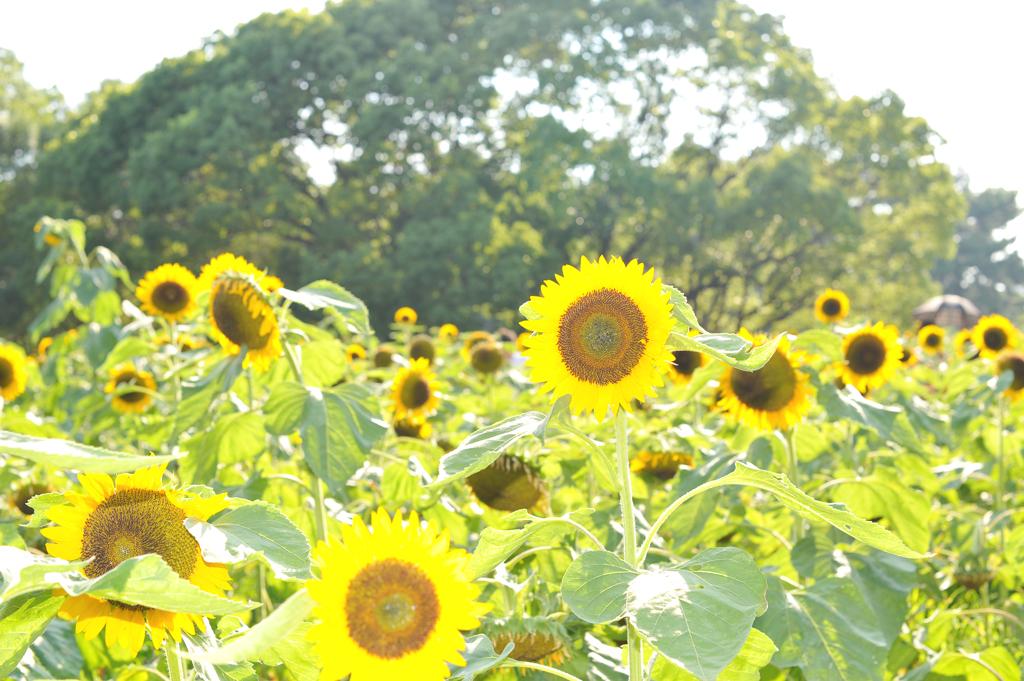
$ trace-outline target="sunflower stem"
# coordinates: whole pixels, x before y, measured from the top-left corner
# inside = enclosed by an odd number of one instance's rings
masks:
[[[305,385],[303,374],[297,358],[294,349],[290,343],[286,341],[283,345],[286,357],[297,381]]]
[[[184,669],[183,662],[179,655],[179,643],[168,635],[164,645],[166,659],[170,681],[184,681]]]
[[[796,423],[793,426],[785,431],[786,445],[788,460],[787,472],[791,483],[798,489],[800,488],[799,473],[799,462],[797,454],[796,435]],[[804,521],[800,515],[794,511],[794,544],[804,538],[805,534]]]
[[[314,472],[312,486],[314,493],[316,524],[317,541],[327,542],[327,518],[324,497],[323,484],[319,477]]]
[[[997,514],[1004,509],[1005,503],[1006,478],[1005,471],[1004,446],[1005,412],[1005,399],[1001,393],[998,398],[998,437],[997,460],[998,474],[996,482],[996,494],[995,505]],[[1005,548],[1005,531],[1000,527],[999,534],[999,543],[1001,553]]]
[[[615,415],[617,464],[621,489],[619,490],[624,539],[624,559],[629,566],[638,567],[634,511],[628,449],[628,435],[625,409],[620,404]],[[627,629],[629,675],[630,681],[642,681],[643,675],[642,642],[634,625],[629,623]]]

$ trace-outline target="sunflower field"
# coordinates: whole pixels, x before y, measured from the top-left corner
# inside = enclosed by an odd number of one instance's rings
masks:
[[[225,252],[196,273],[172,262],[145,273],[129,273],[110,249],[86,247],[82,222],[43,218],[35,227],[39,282],[53,299],[27,330],[32,354],[11,341],[0,344],[0,495],[0,678],[140,681],[562,679],[573,681],[938,680],[1020,681],[1024,639],[1024,512],[1020,487],[1024,369],[1020,332],[1004,317],[984,316],[973,329],[900,329],[851,306],[842,291],[824,290],[815,304],[816,328],[722,333],[704,328],[683,295],[640,263],[607,256],[564,265],[521,308],[521,329],[425,327],[411,308],[397,309],[390,329],[371,328],[367,306],[334,281],[318,281],[293,291],[258,264]]]

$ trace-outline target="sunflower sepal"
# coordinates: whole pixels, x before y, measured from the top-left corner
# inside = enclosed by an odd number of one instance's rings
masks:
[[[710,356],[734,368],[744,371],[754,371],[763,367],[771,358],[785,334],[781,334],[765,344],[751,348],[752,342],[736,334],[703,334],[691,337],[677,330],[670,333],[666,348],[670,350],[687,350],[699,352]]]
[[[662,284],[662,291],[669,294],[669,302],[673,305],[671,315],[677,322],[690,329],[696,330],[702,334],[709,334],[700,324],[696,317],[695,313],[689,304],[684,293],[672,286],[667,284]]]
[[[485,468],[497,459],[503,451],[524,437],[535,434],[541,424],[547,421],[548,415],[532,411],[503,419],[496,423],[476,431],[464,440],[457,448],[441,457],[437,478],[426,487],[435,488],[462,479]]]

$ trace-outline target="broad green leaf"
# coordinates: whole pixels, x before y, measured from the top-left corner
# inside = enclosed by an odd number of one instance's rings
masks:
[[[29,647],[46,629],[50,621],[56,614],[64,599],[60,597],[56,598],[47,593],[20,596],[3,604],[0,608],[0,678],[5,678],[15,669]]]
[[[884,677],[885,663],[889,647],[873,613],[852,580],[831,577],[817,582],[806,589],[787,592],[778,578],[770,577],[768,581],[768,611],[756,620],[755,626],[768,635],[779,649],[772,659],[772,664],[784,668],[799,666],[805,678],[845,681],[881,681]]]
[[[541,318],[540,314],[535,311],[530,302],[526,302],[520,306],[519,311],[527,320],[535,320]]]
[[[29,325],[28,330],[33,343],[37,343],[44,334],[61,323],[72,309],[72,301],[64,295],[60,295],[49,303]]]
[[[188,652],[188,657],[198,661],[215,664],[224,664],[244,660],[258,659],[261,653],[276,642],[286,637],[292,632],[311,614],[316,603],[305,589],[301,589],[277,607],[266,619],[220,647]]]
[[[306,384],[311,387],[329,387],[337,383],[343,375],[347,363],[344,346],[337,339],[330,340],[314,340],[301,346],[301,358],[303,377]]]
[[[311,623],[302,622],[284,638],[276,639],[271,645],[260,652],[257,658],[250,661],[272,666],[284,665],[296,681],[317,681],[320,677],[320,671],[315,663],[316,657],[313,651],[315,645],[308,638],[308,633],[312,627]]]
[[[153,351],[151,344],[136,336],[129,336],[120,340],[107,356],[100,369],[104,370],[137,357],[148,357]]]
[[[55,558],[31,553],[25,550],[13,547],[0,546],[0,600],[1,604],[27,594],[52,588],[56,575],[61,572],[80,570],[86,562],[71,563]]]
[[[571,563],[562,580],[562,598],[576,616],[587,622],[598,624],[620,619],[625,615],[627,604],[626,596],[631,583],[641,574],[640,570],[631,566],[611,552],[598,550],[583,553]]]
[[[769,664],[777,648],[768,636],[759,630],[752,628],[739,653],[718,676],[718,681],[760,681],[760,669]],[[695,681],[697,677],[685,670],[671,663],[666,657],[660,655],[653,667],[652,678],[658,681]]]
[[[197,677],[206,681],[257,681],[257,677],[250,663],[246,661],[217,663],[195,659],[195,656],[210,651],[215,651],[220,648],[216,637],[209,627],[209,623],[204,622],[204,626],[197,627],[194,636],[182,631],[182,639],[188,655],[193,657],[193,664]]]
[[[62,505],[69,505],[62,492],[53,492],[35,496],[28,500],[28,504],[34,511],[26,523],[21,526],[26,527],[42,527],[50,522],[46,515],[46,511],[50,508]]]
[[[506,418],[492,425],[475,432],[468,437],[455,449],[441,458],[437,479],[427,487],[435,487],[464,478],[485,468],[498,458],[503,451],[522,438],[535,433],[542,422],[546,422],[547,415],[537,412],[529,412]]]
[[[215,430],[220,432],[218,447],[218,459],[220,463],[228,464],[242,462],[248,463],[256,459],[264,450],[266,446],[265,438],[266,434],[261,416],[253,412],[246,412],[221,417],[218,421]]]
[[[566,394],[560,397],[552,403],[551,408],[546,416],[537,426],[532,434],[540,440],[543,446],[546,442],[546,431],[549,426],[556,427],[558,424],[565,423],[571,403],[571,395]]]
[[[673,306],[671,314],[676,321],[689,328],[699,331],[704,334],[708,333],[699,323],[692,308],[688,303],[685,294],[674,287],[666,284],[662,284],[662,293],[669,293],[669,301]]]
[[[256,501],[227,512],[216,519],[212,524],[193,518],[186,518],[185,526],[199,543],[203,557],[209,562],[220,563],[238,563],[255,554],[271,568],[277,578],[287,580],[303,580],[311,578],[310,565],[310,548],[307,538],[289,518],[276,507],[264,501]]]
[[[1022,673],[1021,666],[1007,649],[1002,647],[992,647],[977,653],[945,652],[932,668],[932,672],[945,678],[952,677],[966,681],[1021,681]]]
[[[331,389],[309,388],[300,426],[305,460],[317,476],[326,483],[332,495],[337,495],[350,478],[363,464],[372,447],[387,431],[388,425],[376,418],[377,408],[367,389],[357,384],[345,384]]]
[[[508,643],[500,654],[494,651],[493,644],[486,635],[479,634],[466,639],[466,649],[460,653],[467,664],[459,668],[449,664],[451,672],[450,681],[472,681],[477,675],[485,672],[497,666],[509,656],[515,646],[512,642]]]
[[[852,386],[847,386],[842,392],[829,382],[818,388],[817,400],[825,408],[828,415],[834,419],[844,418],[873,429],[884,439],[893,441],[913,451],[923,452],[923,445],[901,408],[884,406],[865,398]]]
[[[754,371],[763,367],[772,356],[782,338],[781,334],[766,344],[752,349],[750,342],[737,335],[731,334],[704,334],[692,337],[674,330],[668,338],[667,350],[687,350],[700,352],[716,359],[732,367],[745,371]]]
[[[0,430],[0,453],[15,456],[65,469],[76,470],[89,473],[106,473],[110,474],[136,471],[138,469],[174,460],[177,457],[168,455],[146,456],[116,452],[67,440],[38,438]]]
[[[23,550],[27,549],[25,544],[18,529],[18,525],[14,522],[0,522],[0,546],[9,546]]]
[[[571,520],[578,522],[593,513],[593,509],[580,509],[559,518],[542,518],[532,519],[522,528],[514,530],[502,530],[490,527],[484,528],[472,557],[465,570],[465,574],[472,580],[487,574],[508,558],[527,542],[543,531],[547,532],[556,529],[564,532],[573,528],[567,521]],[[514,519],[514,515],[506,516],[506,520]]]
[[[810,329],[800,333],[792,345],[792,349],[807,350],[812,352],[819,351],[827,359],[831,361],[839,361],[843,360],[842,341],[835,333],[825,329]]]
[[[873,475],[840,484],[833,490],[833,499],[845,504],[858,516],[869,518],[884,518],[889,521],[894,531],[911,549],[923,553],[928,551],[930,544],[929,520],[931,509],[930,501],[917,491],[907,488],[892,472],[879,469]]]
[[[351,327],[352,332],[368,336],[374,334],[369,322],[369,314],[365,304],[361,300],[339,285],[327,280],[318,280],[301,288],[298,292],[285,289],[278,289],[277,293],[283,297],[313,310],[327,308],[332,309],[346,320]]]
[[[644,571],[629,583],[626,593],[626,613],[640,631],[662,655],[703,681],[714,681],[741,651],[747,639],[755,617],[766,612],[766,580],[750,555],[734,546],[706,549],[685,563],[662,571]]]
[[[33,681],[37,679],[79,679],[82,671],[84,660],[76,640],[74,623],[54,617],[50,622],[43,634],[33,642],[25,653],[11,678],[17,681]]]
[[[270,397],[264,406],[265,424],[266,430],[274,436],[288,435],[298,429],[309,393],[302,384],[291,381],[284,381],[274,385]]]

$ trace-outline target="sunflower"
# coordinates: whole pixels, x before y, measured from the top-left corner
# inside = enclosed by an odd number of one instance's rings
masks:
[[[960,358],[964,358],[966,356],[967,352],[964,347],[966,343],[971,340],[972,333],[972,329],[962,329],[955,335],[953,343],[956,355]]]
[[[686,350],[677,350],[671,352],[673,359],[670,365],[669,375],[675,385],[678,386],[684,385],[689,383],[695,371],[708,363],[708,358],[703,354],[698,352]],[[689,335],[696,335],[693,332]]]
[[[53,338],[48,336],[42,338],[39,342],[37,348],[37,353],[40,361],[45,360],[46,353],[48,349],[52,346],[53,342]]]
[[[8,495],[7,501],[10,507],[17,510],[26,516],[32,516],[35,512],[34,508],[27,503],[36,496],[49,493],[56,491],[54,488],[46,484],[33,482],[21,486],[12,494]]]
[[[498,371],[503,365],[505,361],[505,357],[503,352],[499,346],[494,343],[485,341],[475,345],[471,354],[471,363],[474,369],[479,372],[485,374],[492,374]]]
[[[523,332],[517,335],[516,342],[516,348],[519,352],[523,352],[528,348],[526,343],[532,334],[529,332]]]
[[[400,369],[393,383],[392,401],[395,421],[408,417],[421,420],[426,416],[433,413],[437,408],[439,401],[435,393],[438,389],[435,373],[431,372],[429,362],[425,359],[418,359],[412,361],[409,367]]]
[[[995,372],[997,376],[1006,371],[1013,371],[1013,380],[1010,386],[1004,391],[1003,396],[1015,402],[1024,397],[1024,354],[1017,352],[1007,352],[1000,355],[996,361],[995,366]]]
[[[169,321],[180,321],[192,314],[197,308],[195,301],[198,284],[196,277],[187,269],[178,264],[165,264],[150,272],[140,281],[135,293],[137,298],[141,301],[141,309],[148,314],[162,316]]]
[[[815,306],[815,317],[823,323],[827,323],[839,321],[846,317],[849,312],[850,305],[848,297],[845,293],[829,288],[816,299]]]
[[[432,432],[432,428],[429,422],[408,418],[398,420],[394,424],[394,429],[397,436],[406,437],[425,440],[429,438]]]
[[[267,371],[274,360],[281,355],[280,332],[274,310],[262,289],[252,276],[231,271],[222,274],[213,281],[210,299],[210,320],[213,339],[219,342],[225,353],[234,355],[239,353],[243,344],[248,349],[243,367],[251,366],[257,371]]]
[[[422,334],[414,337],[410,343],[409,348],[409,355],[411,359],[427,359],[428,363],[433,362],[436,353],[434,345],[430,337]]]
[[[134,385],[152,391],[156,391],[157,385],[150,372],[139,371],[132,362],[128,362],[119,365],[112,369],[110,375],[111,377],[104,390],[109,394],[115,393],[119,387],[126,385]],[[152,397],[149,393],[141,391],[128,391],[112,397],[112,406],[117,410],[123,413],[133,412],[142,413],[152,402]]]
[[[281,283],[278,278],[270,276],[242,257],[226,253],[215,257],[203,267],[197,281],[198,291],[211,290],[216,280],[224,273],[233,272],[242,275],[251,275],[263,291],[272,291],[275,286],[280,289]]]
[[[459,335],[459,330],[457,326],[451,323],[447,323],[440,327],[438,334],[439,338],[446,341],[455,339]]]
[[[846,361],[834,363],[838,378],[846,384],[852,385],[863,394],[884,384],[899,366],[903,351],[898,342],[899,333],[895,326],[878,322],[872,326],[866,326],[860,330],[849,335],[843,341],[842,350]]]
[[[23,354],[18,350],[10,346],[0,343],[0,396],[6,401],[12,401],[24,392],[26,387],[27,377],[25,370],[25,359]]]
[[[495,343],[493,335],[484,331],[474,331],[465,339],[461,354],[467,362],[471,361],[472,351],[477,344],[485,342]]]
[[[654,395],[653,387],[664,385],[660,371],[667,369],[673,355],[664,348],[674,323],[667,292],[663,294],[660,280],[636,260],[627,264],[616,257],[607,262],[603,256],[595,263],[582,258],[580,270],[566,265],[554,282],[548,281],[541,287],[541,296],[531,298],[531,305],[540,318],[522,322],[522,326],[536,333],[527,341],[526,364],[532,367],[531,380],[544,383],[541,392],[552,392],[552,402],[563,394],[570,394],[572,413],[593,411],[600,422],[610,408],[616,413],[619,407],[631,412],[630,399],[644,400],[646,395]]]
[[[680,466],[693,466],[694,460],[690,454],[671,452],[661,452],[639,451],[631,464],[631,470],[637,473],[646,473],[664,481],[672,479],[678,472]]]
[[[396,323],[406,325],[410,325],[415,324],[418,318],[417,313],[411,307],[403,307],[396,311],[394,318]]]
[[[350,344],[346,349],[346,355],[349,362],[353,362],[359,359],[359,360],[366,359],[367,354],[366,350],[363,346],[356,344]]]
[[[570,647],[573,642],[563,624],[553,619],[538,617],[510,617],[483,623],[481,630],[491,640],[496,651],[502,651],[510,641],[515,644],[509,658],[518,661],[540,663],[548,666],[563,665],[570,656]],[[506,678],[515,674],[510,668],[498,670],[497,676]],[[529,671],[524,668],[518,668],[519,674],[526,675]]]
[[[307,581],[308,592],[317,603],[313,612],[320,620],[308,633],[321,667],[321,681],[331,681],[349,676],[349,681],[375,681],[387,679],[416,679],[426,681],[446,678],[451,674],[446,663],[463,666],[466,662],[459,652],[466,646],[461,631],[479,627],[479,619],[490,607],[475,601],[478,592],[463,573],[470,556],[461,550],[450,550],[447,531],[438,537],[432,524],[423,529],[414,510],[405,525],[400,511],[392,520],[382,508],[372,516],[372,533],[357,515],[351,526],[341,525],[342,541],[319,542],[313,554],[321,570],[321,579]]]
[[[971,341],[979,351],[982,359],[994,359],[1000,352],[1015,348],[1018,343],[1018,334],[1012,323],[1004,317],[997,315],[982,317],[972,332]]]
[[[900,359],[900,364],[904,367],[908,368],[917,364],[919,360],[918,359],[912,348],[910,348],[905,344],[901,344],[900,347],[901,352]]]
[[[496,510],[510,512],[522,509],[528,510],[543,507],[546,502],[546,488],[538,472],[530,464],[511,454],[503,453],[493,462],[485,468],[467,477],[467,484],[477,498],[484,504]]]
[[[766,430],[773,428],[786,429],[800,421],[810,408],[806,375],[796,369],[805,361],[805,352],[790,350],[789,338],[783,337],[776,351],[763,367],[750,373],[727,367],[719,380],[720,397],[717,405],[735,420],[757,429]],[[739,335],[753,342],[756,348],[767,342],[764,336],[753,337],[744,328]]]
[[[933,355],[942,351],[943,344],[945,336],[945,329],[930,324],[922,327],[918,333],[918,343],[924,352]]]
[[[394,351],[390,346],[384,345],[380,345],[376,350],[374,354],[373,360],[375,368],[383,368],[390,367],[393,362],[393,357]]]
[[[207,563],[202,557],[198,543],[184,527],[184,519],[191,516],[204,521],[229,505],[223,494],[204,499],[188,492],[160,488],[166,463],[117,476],[116,481],[104,474],[81,474],[78,479],[86,494],[67,492],[64,497],[72,504],[49,508],[46,516],[58,526],[41,529],[42,534],[53,542],[45,545],[50,555],[69,561],[94,559],[81,570],[88,578],[96,578],[111,570],[127,558],[152,553],[159,554],[178,575],[204,591],[220,596],[232,588],[227,570],[223,565]],[[143,645],[147,624],[155,645],[160,648],[167,633],[180,642],[182,630],[194,635],[196,625],[204,626],[201,615],[170,612],[83,595],[66,598],[60,608],[60,615],[67,619],[77,619],[76,630],[90,640],[106,627],[105,641],[109,647],[117,641],[136,656]]]

